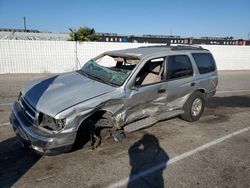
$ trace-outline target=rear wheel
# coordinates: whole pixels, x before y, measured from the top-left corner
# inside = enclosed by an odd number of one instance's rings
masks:
[[[195,91],[189,98],[186,102],[183,108],[184,110],[184,114],[182,115],[181,116],[182,119],[187,121],[190,122],[196,121],[199,120],[204,110],[205,104],[205,99],[204,94],[198,91]]]

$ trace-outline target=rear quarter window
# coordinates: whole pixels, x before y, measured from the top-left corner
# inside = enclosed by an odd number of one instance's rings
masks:
[[[178,79],[190,76],[194,75],[193,74],[193,68],[188,56],[184,55],[173,55],[168,57],[167,68],[167,78],[165,79],[169,80],[174,79]]]
[[[197,65],[198,69],[201,75],[202,74],[203,74],[215,71],[216,68],[214,59],[213,58],[211,54],[207,53],[192,53],[192,55]]]

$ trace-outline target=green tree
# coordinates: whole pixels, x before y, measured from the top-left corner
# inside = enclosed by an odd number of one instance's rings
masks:
[[[93,28],[85,27],[81,27],[77,30],[78,29],[74,29],[70,28],[69,31],[70,29],[70,39],[68,40],[73,41],[95,41],[99,38],[98,37],[96,34],[95,30]]]

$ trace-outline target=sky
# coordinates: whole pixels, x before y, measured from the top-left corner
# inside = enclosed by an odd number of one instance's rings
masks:
[[[81,26],[87,26],[93,28],[98,32],[107,32],[131,35],[136,35],[149,34],[191,36],[195,37],[206,36],[232,36],[236,38],[240,38],[247,39],[250,34],[250,0],[67,0],[0,0],[0,28],[24,28],[23,23],[23,17],[26,16],[27,29],[36,29],[44,31],[59,32],[68,32],[70,28],[78,28]]]

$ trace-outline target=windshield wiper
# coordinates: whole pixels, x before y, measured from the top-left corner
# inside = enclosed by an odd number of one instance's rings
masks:
[[[95,79],[96,80],[98,80],[109,85],[114,86],[119,86],[117,84],[113,83],[110,82],[100,77],[93,75],[88,75],[91,77]]]
[[[85,72],[82,70],[80,69],[75,72],[78,72],[80,74],[89,78],[89,75]]]

